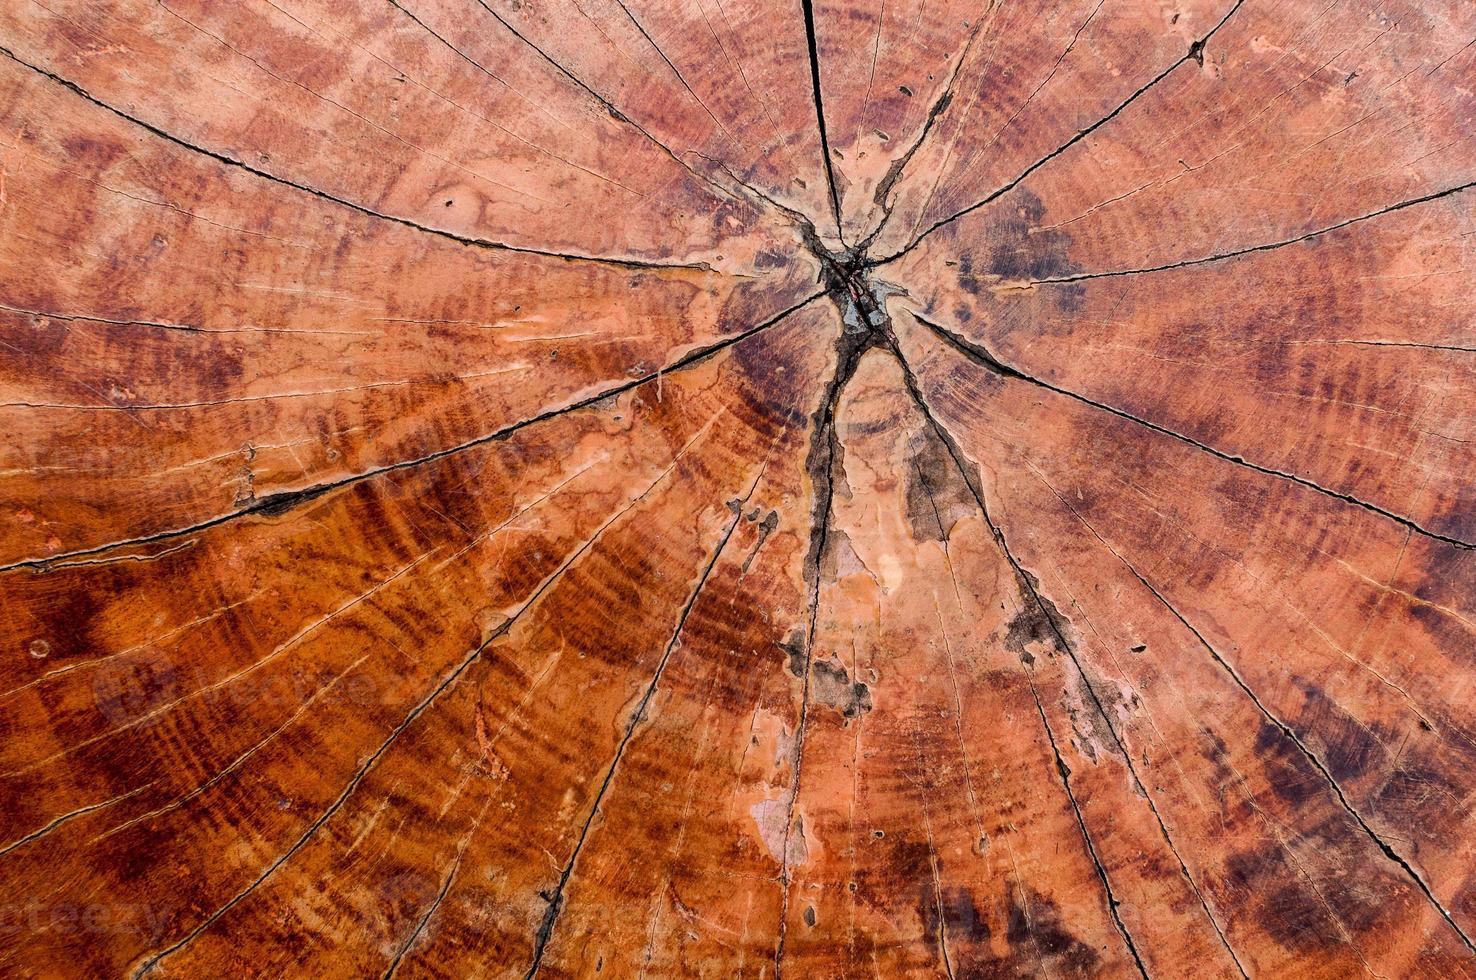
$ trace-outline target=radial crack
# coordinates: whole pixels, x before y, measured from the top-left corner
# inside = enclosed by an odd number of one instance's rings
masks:
[[[1365,222],[1381,216],[1457,194],[1476,187],[1476,181],[1469,182],[1396,203],[1295,237],[1168,264],[1123,270],[1087,273],[1028,281],[1019,284],[1023,288],[1038,285],[1066,284],[1096,279],[1138,275],[1173,270],[1217,262],[1250,254],[1269,251],[1311,240],[1347,227]],[[1437,345],[1408,345],[1413,346],[1435,346],[1440,349]],[[1452,348],[1460,351],[1470,348]]]
[[[1185,863],[1147,786],[1140,777],[1129,752],[1074,651],[1039,593],[1035,580],[1021,565],[1009,547],[1002,529],[990,515],[978,477],[964,465],[962,453],[951,433],[936,419],[926,401],[914,374],[894,336],[888,333],[888,342],[903,371],[904,381],[911,396],[939,439],[943,442],[1007,562],[1015,573],[1022,590],[1035,604],[1059,645],[1071,661],[1098,715],[1103,719],[1135,786],[1148,805],[1166,845],[1174,856],[1184,879],[1194,893],[1214,931],[1241,975],[1248,980],[1248,975],[1210,907],[1202,891]],[[1105,886],[1110,890],[1104,871],[1099,866]],[[1132,945],[1123,926],[1124,938]]]
[[[787,795],[785,828],[781,856],[782,901],[774,964],[776,980],[782,979],[782,962],[786,943],[790,887],[789,851],[795,808],[800,791],[805,742],[811,698],[811,677],[820,602],[821,566],[828,541],[833,511],[835,472],[839,457],[835,415],[842,390],[854,374],[863,353],[876,344],[878,337],[871,331],[857,333],[843,326],[837,345],[836,367],[812,422],[813,430],[807,464],[815,494],[810,545],[804,566],[810,589],[800,710],[796,725],[792,781]],[[828,276],[831,299],[836,299],[837,284]],[[822,251],[817,253],[824,267],[830,256]]]
[[[1391,340],[1330,339],[1328,340],[1286,341],[1279,342],[1271,341],[1267,343],[1280,343],[1284,345],[1311,345],[1315,344],[1382,347],[1413,349],[1424,349],[1444,352],[1463,353],[1476,353],[1476,347]]]
[[[91,812],[105,808],[134,796],[148,789],[154,782],[150,782],[137,787],[113,798],[84,806],[57,817],[42,827],[23,836],[0,848],[0,858],[19,848],[45,836],[72,820]]]
[[[858,308],[867,327],[868,346],[883,346],[895,357],[903,374],[904,384],[922,416],[945,446],[1005,557],[1019,581],[1023,594],[1035,603],[1053,631],[1060,646],[1069,656],[1100,715],[1104,718],[1132,777],[1148,802],[1163,835],[1168,838],[1167,828],[1138,776],[1129,756],[1074,652],[1060,631],[1030,579],[1009,549],[1002,532],[990,516],[976,475],[970,474],[964,465],[955,440],[934,416],[922,395],[920,388],[895,336],[888,311],[863,276],[851,271],[847,279],[850,289],[849,301]],[[1047,721],[1046,730],[1059,766],[1064,786],[1074,808],[1087,849],[1099,873],[1113,920],[1140,972],[1146,980],[1148,975],[1131,936],[1120,916],[1110,882],[1099,860],[1069,782],[1069,770],[1061,759],[1054,736]],[[1197,894],[1198,889],[1181,860],[1181,871]],[[1217,933],[1220,928],[1205,905],[1205,911]]]
[[[1121,903],[1115,896],[1106,870],[1097,853],[1079,804],[1070,783],[1071,770],[1062,757],[1056,738],[1045,713],[1033,678],[1027,671],[1027,677],[1037,711],[1054,757],[1055,767],[1074,815],[1088,855],[1102,886],[1110,915],[1139,973],[1145,980],[1149,980],[1149,975],[1133,940],[1120,915],[1119,908]]]
[[[551,66],[600,104],[612,118],[633,128],[694,177],[726,197],[733,197],[732,189],[726,188],[691,166],[677,153],[639,123],[616,107],[610,100],[556,60],[502,17],[483,0],[476,1],[502,26],[521,42],[529,47]],[[407,10],[406,14],[424,27],[423,23]],[[636,27],[644,34],[644,28],[637,22]],[[395,6],[400,7],[396,0],[390,0]]]
[[[143,320],[124,320],[77,313],[63,313],[23,308],[0,304],[0,311],[21,315],[73,322],[93,323],[114,326],[134,326],[196,334],[224,334],[242,331],[251,332],[314,333],[318,332],[283,329],[259,328],[235,328],[213,329],[193,325]]]
[[[889,199],[893,189],[903,178],[908,164],[925,143],[937,120],[951,105],[956,84],[969,51],[986,21],[982,16],[971,31],[955,63],[942,93],[929,109],[922,128],[915,140],[902,155],[892,162],[882,179],[878,182],[873,195],[873,202],[883,208],[883,217],[871,233],[857,246],[858,250],[864,250],[879,236],[892,216],[892,206]]]
[[[962,354],[996,374],[1025,382],[1067,397],[1193,447],[1217,458],[1265,475],[1287,480],[1326,496],[1358,507],[1392,521],[1423,536],[1464,549],[1476,549],[1476,544],[1425,528],[1412,519],[1346,493],[1331,489],[1302,476],[1262,465],[1198,441],[1174,430],[1028,374],[1004,362],[976,341],[967,339],[914,311],[912,315]]]
[[[934,912],[938,922],[937,933],[937,941],[946,977],[950,980],[955,980],[952,958],[948,943],[947,916],[944,905],[941,874],[925,795],[922,808],[928,846],[929,861],[933,888]],[[919,766],[923,766],[922,753],[916,731],[914,731],[914,740]]]
[[[1150,808],[1166,845],[1174,856],[1182,876],[1194,894],[1218,938],[1244,980],[1249,980],[1248,975],[1198,884],[1183,858],[1148,788],[1139,775],[1131,756],[1091,682],[1038,592],[1034,580],[1016,560],[1006,543],[1002,529],[995,524],[984,503],[982,494],[961,461],[961,454],[951,436],[932,415],[899,347],[893,349],[903,369],[910,393],[939,438],[945,444],[954,463],[974,497],[982,515],[1025,592],[1034,602],[1052,631],[1060,648],[1068,654],[1098,715],[1103,719],[1137,789]],[[919,472],[926,488],[926,478]]]
[[[446,897],[457,875],[466,850],[473,836],[480,825],[481,819],[491,801],[490,797],[472,827],[459,843],[452,862],[447,872],[437,895],[405,941],[397,950],[383,976],[383,980],[390,980],[396,975],[403,960],[415,943],[423,933]]]
[[[354,774],[341,793],[289,848],[275,860],[253,881],[200,923],[197,927],[173,944],[146,957],[132,975],[132,980],[136,980],[150,973],[165,959],[185,947],[246,898],[301,849],[331,817],[339,811],[367,775],[407,728],[418,718],[476,662],[492,643],[508,633],[526,611],[532,608],[547,590],[611,527],[655,489],[675,467],[674,462],[645,490],[604,523],[559,566],[514,613],[448,672],[390,733]]]
[[[910,394],[929,425],[946,446],[955,466],[967,486],[989,529],[1014,571],[1015,577],[1020,583],[1021,589],[1036,605],[1045,617],[1046,623],[1051,624],[1051,629],[1062,649],[1068,653],[1075,664],[1075,653],[1057,629],[1054,618],[1045,611],[1045,607],[1034,587],[1030,584],[1005,543],[1004,534],[989,516],[989,511],[984,504],[983,494],[977,486],[977,476],[970,473],[958,455],[958,448],[953,440],[952,434],[940,424],[929,409],[910,367],[902,355],[902,349],[893,341],[892,352],[902,367],[902,371]],[[1035,706],[1041,717],[1041,722],[1055,758],[1055,766],[1061,778],[1061,784],[1076,816],[1076,824],[1082,834],[1082,840],[1086,845],[1086,850],[1103,888],[1107,901],[1107,908],[1128,951],[1138,968],[1138,973],[1147,980],[1148,974],[1131,934],[1117,909],[1120,904],[1114,894],[1107,876],[1107,870],[1097,855],[1097,848],[1092,842],[1091,832],[1086,829],[1086,822],[1076,798],[1076,793],[1072,789],[1070,778],[1072,771],[1061,756],[1061,751],[1055,740],[1055,733],[1045,715],[1045,709],[1041,704],[1041,697],[1035,687],[1035,677],[1027,675],[1030,685],[1030,694],[1035,700]],[[1077,670],[1086,688],[1103,719],[1107,718],[1106,711],[1101,710],[1101,705],[1090,682],[1077,664]],[[1126,751],[1119,740],[1118,746],[1126,760]],[[1111,722],[1107,719],[1108,732],[1111,731]],[[1113,731],[1113,740],[1117,739],[1116,731]],[[1132,764],[1130,759],[1127,766],[1132,770]],[[1137,782],[1137,772],[1133,777]],[[1219,931],[1218,924],[1215,930]],[[1156,809],[1153,815],[1157,815]],[[1213,916],[1209,920],[1213,922]]]
[[[1,44],[0,53],[16,63],[67,89],[88,102],[179,147],[258,177],[349,209],[374,219],[386,221],[468,246],[559,259],[571,262],[587,262],[624,268],[659,269],[680,269],[716,272],[708,263],[670,263],[539,249],[470,236],[423,224],[402,216],[377,211],[369,207],[272,173],[214,150],[190,142],[101,100],[74,82],[58,74],[25,61]]]
[[[684,627],[702,591],[741,519],[744,506],[749,502],[763,475],[766,464],[759,471],[739,505],[733,508],[733,515],[700,575],[695,587],[680,612],[674,631],[663,652],[652,678],[625,727],[625,731],[583,824],[576,844],[551,896],[543,895],[549,904],[535,939],[532,962],[525,974],[525,980],[529,980],[537,974],[564,904],[564,893],[605,796],[612,785],[620,762],[658,688],[660,681],[681,637]]]
[[[1476,945],[1435,895],[1418,871],[1381,836],[1372,827],[1351,802],[1326,765],[1288,724],[1270,710],[1237,671],[1215,648],[1202,633],[1123,556],[1108,544],[1080,514],[1075,514],[1083,524],[1172,615],[1189,631],[1267,720],[1293,744],[1325,781],[1341,806],[1385,856],[1405,873],[1471,952],[1476,955]]]
[[[818,49],[814,23],[813,0],[801,0],[805,24],[813,100],[815,107],[820,141],[830,201],[838,237],[842,239],[843,233],[840,204],[831,156],[824,111]]]
[[[115,549],[154,543],[205,530],[254,514],[279,516],[328,493],[384,474],[413,468],[496,441],[503,441],[524,428],[583,409],[694,365],[777,324],[824,294],[816,292],[758,325],[690,352],[667,365],[634,379],[604,389],[564,406],[548,410],[473,439],[423,456],[378,467],[350,476],[301,489],[259,497],[233,511],[196,524],[64,553],[42,559],[26,559],[0,567],[0,574],[23,568],[46,571],[72,559],[94,555]]]
[[[1228,12],[1201,38],[1194,42],[1185,54],[1137,90],[1105,116],[1078,132],[1063,144],[1030,165],[1016,177],[977,202],[949,216],[935,222],[918,235],[906,246],[889,256],[873,261],[874,266],[890,263],[910,252],[935,231],[993,202],[1019,185],[1033,173],[1119,115],[1139,98],[1190,60],[1201,63],[1205,45],[1239,9],[1246,0],[1236,0]]]

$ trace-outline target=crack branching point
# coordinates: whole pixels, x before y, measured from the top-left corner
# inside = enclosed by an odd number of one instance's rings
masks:
[[[845,249],[831,252],[811,234],[806,236],[808,246],[820,261],[822,283],[828,296],[840,311],[844,325],[841,343],[842,351],[852,356],[842,360],[842,365],[853,367],[861,352],[879,344],[887,344],[890,322],[885,306],[886,295],[899,292],[898,288],[871,276],[872,267],[867,263],[864,249]]]

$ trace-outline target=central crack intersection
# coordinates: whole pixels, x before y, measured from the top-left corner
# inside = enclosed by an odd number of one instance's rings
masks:
[[[891,330],[890,318],[886,310],[887,296],[902,293],[902,289],[880,280],[873,280],[863,251],[850,249],[831,252],[817,242],[811,242],[811,249],[821,263],[821,279],[826,289],[826,294],[837,307],[843,319],[843,332],[839,344],[840,358],[838,362],[836,394],[853,371],[860,354],[874,346],[885,345],[900,358]]]
[[[834,253],[822,245],[812,224],[802,219],[799,223],[808,249],[820,261],[820,281],[841,315],[844,326],[837,340],[835,369],[813,419],[812,437],[806,464],[814,489],[810,544],[804,567],[809,589],[809,621],[803,635],[803,661],[790,667],[802,678],[802,692],[793,750],[793,776],[787,799],[781,880],[784,886],[779,938],[774,961],[776,978],[781,978],[790,893],[790,838],[795,829],[795,804],[799,796],[803,772],[804,746],[811,698],[816,632],[820,602],[822,559],[828,544],[836,475],[841,463],[841,450],[834,420],[841,392],[854,373],[865,351],[884,345],[908,370],[894,338],[885,304],[888,295],[904,292],[900,288],[869,278],[864,249],[845,249]]]
[[[889,350],[909,373],[895,337],[886,307],[887,296],[906,292],[900,288],[871,277],[863,248],[832,251],[824,246],[810,225],[805,230],[806,247],[820,261],[820,282],[842,317],[842,330],[836,342],[835,369],[814,417],[811,446],[806,463],[815,485],[815,517],[806,567],[814,589],[818,587],[820,561],[825,549],[830,513],[831,495],[840,454],[835,419],[841,392],[854,374],[863,355],[876,346]],[[814,622],[808,631],[813,639]]]
[[[808,466],[815,488],[812,534],[805,570],[810,588],[810,615],[804,651],[802,696],[794,750],[794,779],[789,793],[781,876],[784,894],[775,964],[777,978],[780,974],[788,915],[790,875],[790,834],[796,830],[795,807],[802,782],[805,740],[812,689],[812,677],[822,578],[821,565],[829,542],[834,493],[843,457],[835,420],[840,396],[866,352],[877,346],[885,349],[899,362],[907,392],[927,425],[952,458],[1016,578],[1021,592],[1050,624],[1058,648],[1070,656],[1100,714],[1106,718],[1097,695],[1065,637],[1050,616],[1054,608],[1038,592],[1035,581],[1018,562],[989,513],[977,472],[971,472],[955,439],[931,411],[897,339],[886,304],[889,295],[906,295],[905,289],[871,277],[863,248],[832,252],[808,229],[805,242],[819,261],[826,294],[837,307],[843,320],[834,373],[815,417]],[[1149,978],[1135,943],[1118,911],[1119,904],[1088,831],[1053,733],[1037,698],[1037,706],[1057,762],[1058,771],[1089,854],[1105,893],[1113,921],[1143,979]],[[982,365],[1003,375],[1011,372],[990,359]],[[1127,758],[1115,729],[1112,737]]]

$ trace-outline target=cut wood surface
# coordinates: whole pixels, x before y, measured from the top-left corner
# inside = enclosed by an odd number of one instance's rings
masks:
[[[879,977],[1476,978],[1476,5],[1460,0],[103,0],[0,4],[0,862],[0,976]]]

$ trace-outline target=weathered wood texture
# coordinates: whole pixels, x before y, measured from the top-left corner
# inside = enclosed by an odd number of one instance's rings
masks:
[[[10,0],[0,6],[0,976],[411,976],[1476,977],[1476,5],[1462,0],[224,0]]]

